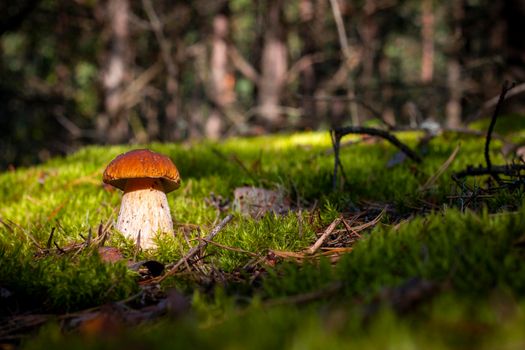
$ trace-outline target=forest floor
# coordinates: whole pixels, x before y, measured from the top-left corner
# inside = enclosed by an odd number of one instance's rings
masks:
[[[344,137],[340,154],[342,169],[333,188],[334,156],[329,132],[239,138],[217,143],[139,145],[170,156],[181,172],[182,187],[167,196],[175,222],[175,236],[158,236],[158,249],[139,251],[113,228],[123,192],[102,184],[102,170],[117,155],[129,150],[131,146],[87,147],[67,157],[0,174],[0,349],[21,348],[169,348],[173,347],[270,349],[275,348],[343,348],[506,349],[525,347],[525,213],[522,176],[500,176],[499,182],[491,176],[456,176],[469,167],[484,164],[485,122],[470,127],[481,131],[481,136],[446,131],[422,144],[423,132],[404,132],[395,134],[422,157],[421,164],[402,156],[398,149],[380,138],[357,135]],[[496,131],[501,137],[492,139],[490,156],[494,165],[514,164],[517,159],[509,143],[520,144],[525,133],[517,116],[506,116],[499,119]],[[264,202],[248,203],[237,195],[261,190],[272,198],[271,206]]]

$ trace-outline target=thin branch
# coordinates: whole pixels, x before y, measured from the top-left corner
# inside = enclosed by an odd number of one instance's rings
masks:
[[[488,129],[487,134],[484,153],[485,153],[485,159],[487,167],[490,170],[492,166],[490,158],[490,154],[489,149],[492,133],[503,102],[508,91],[512,90],[517,84],[514,82],[510,84],[507,80],[503,84],[501,92],[497,103]],[[500,182],[499,176],[495,173],[491,173],[492,177],[497,181]]]
[[[177,75],[177,69],[174,61],[171,56],[171,42],[167,40],[163,32],[163,25],[156,13],[151,0],[142,0],[143,7],[147,15],[161,50],[161,54],[169,74],[174,80]]]
[[[491,168],[481,167],[474,167],[470,166],[466,169],[457,173],[453,174],[453,178],[461,178],[469,176],[475,176],[490,175],[494,177],[494,175],[516,176],[519,176],[521,171],[525,171],[525,165],[517,164],[511,164],[513,165],[495,166],[491,166]]]
[[[340,164],[339,156],[340,142],[340,137],[338,137],[335,131],[331,129],[330,133],[333,150],[334,156],[334,166],[332,183],[332,187],[333,191],[335,191],[337,187],[337,171]]]
[[[485,102],[479,110],[475,113],[467,117],[466,120],[467,123],[474,121],[480,118],[484,111],[495,106],[498,103],[499,99],[499,95],[492,98]],[[525,92],[525,83],[523,83],[516,85],[513,89],[513,91],[506,94],[505,100],[512,97],[522,93]]]
[[[221,244],[205,238],[199,238],[198,240],[218,247],[227,250],[231,251],[245,254],[249,255],[253,257],[259,257],[261,256],[257,254],[243,249],[229,246]]]
[[[334,19],[336,23],[337,31],[341,48],[346,62],[350,60],[351,55],[344,24],[338,2],[337,0],[330,0],[330,4],[333,12]]]
[[[159,283],[168,277],[176,273],[180,267],[197,254],[204,248],[208,245],[207,241],[213,240],[216,235],[233,219],[233,215],[228,215],[215,227],[212,230],[204,240],[196,246],[190,249],[188,253],[183,257],[174,265],[163,275],[154,280]]]
[[[421,157],[406,145],[389,132],[375,128],[355,126],[351,126],[347,127],[338,128],[334,129],[335,133],[341,137],[348,134],[366,134],[381,137],[385,139],[398,148],[414,161],[418,163],[422,161]]]
[[[256,69],[245,59],[235,46],[229,44],[228,49],[228,54],[232,62],[236,69],[248,79],[256,85],[258,85],[260,80],[260,76]]]
[[[460,148],[460,144],[459,143],[448,158],[432,176],[426,181],[424,185],[420,187],[419,191],[425,191],[431,188],[435,183],[440,176],[447,170],[454,160]]]
[[[318,239],[306,252],[309,254],[314,254],[321,246],[329,235],[332,234],[335,229],[343,219],[340,215],[339,217],[334,220],[326,229],[323,233]]]
[[[314,64],[322,62],[326,60],[326,55],[322,52],[319,52],[311,54],[307,54],[298,59],[295,63],[291,65],[290,69],[286,72],[286,81],[288,85],[295,81],[300,73],[301,72]]]
[[[337,29],[339,40],[344,58],[344,64],[348,69],[348,73],[352,71],[356,67],[354,67],[357,60],[352,61],[352,56],[346,33],[342,16],[339,6],[338,0],[330,0],[330,3],[332,10]],[[350,110],[353,124],[357,125],[359,121],[357,116],[358,111],[357,106],[355,102],[350,102]],[[351,97],[355,96],[355,91],[354,82],[352,79],[351,75],[349,75],[347,80],[348,86],[348,92]]]

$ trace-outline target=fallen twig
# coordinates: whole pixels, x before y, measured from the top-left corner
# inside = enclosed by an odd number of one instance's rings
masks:
[[[418,163],[422,161],[421,157],[415,152],[389,132],[384,130],[374,128],[357,126],[347,126],[349,127],[336,128],[330,131],[334,155],[334,159],[333,190],[336,190],[337,186],[337,169],[340,167],[345,178],[342,165],[339,158],[340,142],[342,137],[348,134],[364,134],[377,136],[385,139],[398,148],[412,160]]]
[[[53,227],[51,230],[49,237],[47,241],[46,248],[48,250],[50,250],[53,240],[53,238],[56,227]]]
[[[319,249],[326,239],[335,229],[343,219],[340,215],[339,217],[334,220],[327,228],[314,244],[306,251],[309,254],[313,254]]]
[[[330,134],[331,138],[334,155],[334,165],[333,184],[333,189],[335,192],[337,185],[337,169],[340,168],[345,182],[347,182],[346,173],[345,175],[344,169],[339,157],[340,143],[341,137],[343,136],[337,135],[337,133],[333,130],[331,130]]]
[[[422,161],[421,157],[406,145],[389,132],[384,130],[374,128],[357,126],[347,126],[349,127],[336,128],[335,131],[336,135],[342,136],[353,133],[354,134],[365,134],[377,136],[385,139],[405,153],[409,158],[418,163]]]
[[[364,224],[358,226],[352,227],[351,226],[351,230],[355,232],[359,232],[365,229],[375,225],[378,223],[386,211],[387,209],[386,205],[377,216],[372,220]]]
[[[259,255],[255,253],[239,248],[224,245],[217,242],[212,241],[205,238],[199,238],[199,241],[201,241],[218,247],[223,249],[232,251],[249,255],[255,257],[259,257]]]
[[[451,165],[455,158],[460,148],[460,144],[458,144],[454,150],[448,158],[432,176],[426,181],[424,185],[420,187],[420,191],[425,191],[432,187],[437,180],[448,168]]]
[[[153,279],[158,283],[162,281],[166,278],[176,273],[181,266],[190,259],[194,256],[205,247],[208,243],[207,241],[213,240],[216,235],[233,219],[233,215],[230,214],[225,217],[217,226],[215,226],[205,239],[195,247],[191,248],[189,252],[183,257],[174,265],[163,275]]]
[[[453,174],[453,178],[462,178],[468,176],[495,175],[504,175],[512,177],[518,177],[521,171],[525,171],[525,165],[519,164],[510,164],[512,165],[495,166],[491,166],[491,169],[484,167],[480,166],[476,167],[469,166],[464,170]]]
[[[473,114],[467,117],[465,121],[467,123],[469,123],[478,119],[482,116],[483,112],[495,106],[499,101],[499,95],[490,99],[484,103],[480,109]],[[505,99],[507,99],[514,96],[519,94],[525,92],[525,83],[522,83],[514,87],[513,91],[506,95]]]

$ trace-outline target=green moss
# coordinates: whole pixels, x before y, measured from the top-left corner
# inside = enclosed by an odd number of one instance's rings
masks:
[[[476,299],[486,312],[472,315],[472,323],[488,325],[493,331],[479,339],[495,344],[505,334],[523,341],[513,333],[523,318],[507,319],[501,324],[486,316],[497,313],[490,303],[493,290],[506,290],[516,301],[515,309],[522,313],[525,288],[524,254],[520,244],[525,227],[522,191],[502,191],[471,206],[477,213],[463,209],[459,199],[448,197],[455,193],[451,173],[483,162],[483,139],[446,134],[433,140],[425,151],[423,163],[416,165],[408,160],[390,168],[385,165],[399,151],[386,142],[353,144],[340,150],[347,181],[339,178],[339,189],[332,191],[333,156],[326,152],[332,148],[327,133],[302,134],[233,139],[219,143],[204,142],[196,144],[154,144],[142,146],[169,155],[179,167],[183,181],[180,189],[167,196],[176,224],[176,237],[158,237],[159,250],[139,252],[137,259],[153,259],[166,263],[177,261],[189,248],[183,234],[194,245],[198,236],[207,234],[217,222],[217,211],[207,200],[211,192],[231,201],[236,186],[252,185],[285,191],[294,206],[300,204],[303,209],[301,219],[295,210],[284,216],[267,215],[257,221],[237,215],[216,237],[218,243],[263,256],[270,250],[300,251],[311,245],[319,232],[341,213],[366,208],[370,202],[393,209],[372,231],[362,232],[363,238],[335,266],[327,261],[305,263],[281,262],[253,283],[249,282],[251,272],[244,269],[254,256],[209,245],[204,261],[223,273],[238,276],[238,280],[203,287],[190,278],[170,278],[163,282],[163,288],[177,287],[192,298],[193,315],[177,321],[163,319],[108,340],[84,339],[75,334],[62,338],[52,326],[44,327],[36,339],[26,344],[30,349],[67,343],[73,348],[138,345],[165,347],[173,345],[202,347],[253,348],[283,347],[292,348],[348,348],[349,344],[358,348],[458,348],[474,339],[467,331],[440,338],[442,327],[470,321],[468,314]],[[127,297],[137,291],[137,276],[126,268],[124,263],[110,264],[102,263],[91,247],[74,254],[60,254],[52,244],[50,254],[42,257],[37,246],[45,247],[52,229],[59,248],[82,242],[89,232],[115,220],[122,193],[102,186],[101,178],[104,168],[114,156],[132,148],[120,146],[105,147],[91,146],[64,158],[56,158],[42,165],[0,174],[0,285],[13,293],[19,300],[30,299],[51,311],[76,310]],[[375,314],[369,323],[361,305],[371,305],[382,292],[416,277],[449,287],[450,297],[443,297],[407,317],[397,315],[387,307]],[[317,291],[341,282],[342,288],[329,300],[321,300],[305,306],[264,307],[265,300]],[[461,142],[460,150],[454,161],[429,189],[419,190]],[[127,259],[137,254],[131,243],[114,231],[107,244],[118,247]],[[459,309],[457,318],[441,320],[444,316],[434,313],[441,308]],[[419,133],[404,133],[399,136],[412,147],[416,146]],[[499,152],[500,142],[493,142],[493,164],[503,164],[504,160]],[[436,204],[431,213],[418,214],[422,203]],[[485,179],[468,179],[466,185],[477,188],[484,184]],[[318,210],[313,214],[306,209],[314,207]],[[409,219],[395,226],[401,217]],[[518,212],[504,212],[520,208]]]

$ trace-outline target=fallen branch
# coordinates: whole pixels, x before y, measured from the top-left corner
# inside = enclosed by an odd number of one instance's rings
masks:
[[[525,170],[525,165],[519,164],[512,164],[510,165],[496,166],[492,166],[490,169],[482,166],[476,167],[469,166],[464,170],[453,174],[453,177],[458,178],[463,178],[469,176],[475,176],[490,175],[494,177],[494,175],[503,175],[511,177],[516,177],[520,176],[520,172]]]
[[[516,82],[510,83],[506,80],[503,84],[501,92],[493,114],[491,120],[487,133],[484,154],[485,152],[485,157],[487,168],[490,170],[492,166],[490,158],[490,154],[489,149],[492,133],[495,126],[496,120],[498,116],[506,94],[516,86]],[[501,182],[497,173],[491,173],[491,175],[496,181]]]
[[[340,142],[342,137],[349,134],[364,134],[377,136],[385,139],[398,148],[410,158],[414,161],[418,163],[422,161],[421,157],[406,145],[403,143],[392,134],[384,130],[374,128],[357,126],[347,126],[349,127],[336,128],[330,131],[334,155],[333,191],[337,189],[337,169],[339,166],[343,172],[343,169],[339,157]]]
[[[199,238],[198,240],[218,247],[223,249],[240,253],[249,255],[255,257],[260,257],[258,254],[239,248],[228,246],[209,240],[205,238]]]
[[[340,144],[341,136],[338,136],[334,130],[331,130],[330,133],[333,150],[334,156],[334,165],[333,182],[332,187],[333,185],[333,189],[335,192],[337,185],[337,169],[340,168],[345,182],[347,182],[346,173],[345,175],[344,169],[339,157]]]
[[[467,124],[479,119],[486,110],[493,107],[497,104],[499,100],[499,96],[495,96],[484,103],[480,109],[473,114],[467,117],[465,121]],[[524,92],[525,92],[525,83],[520,83],[522,84],[516,85],[513,91],[506,95],[505,100]]]
[[[372,220],[368,222],[357,226],[351,227],[351,230],[356,233],[375,225],[378,223],[386,211],[387,210],[387,206],[385,206],[377,216]]]
[[[509,91],[513,89],[516,85],[514,82],[509,84],[506,80],[503,84],[501,92],[499,96],[498,101],[494,110],[489,127],[487,131],[486,140],[484,150],[484,155],[486,163],[486,167],[478,166],[479,167],[468,166],[465,170],[452,174],[452,179],[456,181],[461,178],[468,176],[476,176],[489,175],[500,184],[501,182],[499,175],[503,175],[511,177],[521,177],[521,171],[525,170],[525,165],[515,164],[499,166],[493,166],[490,157],[490,144],[495,124],[505,97]]]
[[[387,131],[379,129],[367,127],[355,126],[347,126],[349,127],[336,128],[335,133],[341,137],[350,134],[365,134],[377,136],[385,139],[398,148],[414,161],[418,163],[422,161],[421,157],[406,145],[403,143],[392,134]]]
[[[163,275],[155,279],[155,282],[159,283],[168,277],[176,273],[180,267],[206,247],[209,241],[213,240],[216,235],[233,219],[233,215],[228,215],[215,227],[212,230],[204,240],[196,246],[190,249],[191,250],[174,265]]]
[[[326,239],[335,229],[343,219],[341,216],[337,218],[327,227],[327,228],[314,244],[307,250],[308,255],[309,254],[313,254],[319,249]]]

